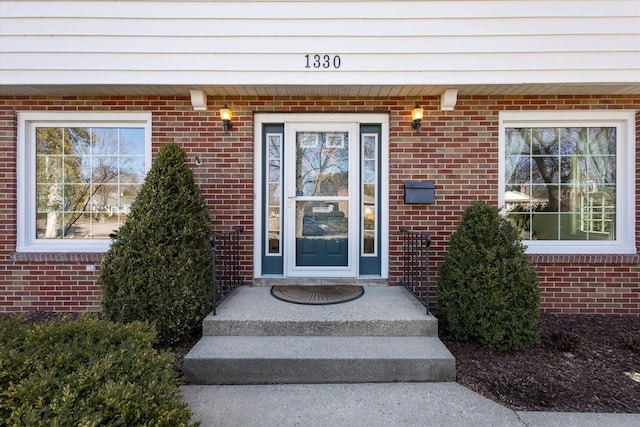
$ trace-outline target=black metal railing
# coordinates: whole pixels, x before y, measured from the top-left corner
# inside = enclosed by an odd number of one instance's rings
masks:
[[[210,240],[212,252],[213,271],[212,274],[213,299],[213,315],[216,315],[216,307],[223,301],[236,289],[244,283],[240,275],[240,248],[239,243],[240,233],[244,230],[244,226],[233,230],[210,235]]]
[[[403,228],[399,228],[402,233],[403,253],[403,277],[400,283],[418,299],[425,307],[428,314],[429,310],[429,255],[428,251],[431,241],[431,235],[427,233],[413,231]]]

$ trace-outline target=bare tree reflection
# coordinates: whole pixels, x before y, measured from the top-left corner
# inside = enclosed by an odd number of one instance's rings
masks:
[[[143,141],[130,139],[118,128],[37,128],[36,133],[36,191],[38,218],[38,223],[44,225],[44,232],[39,232],[39,236],[48,239],[71,237],[79,233],[86,237],[94,237],[89,229],[101,215],[113,214],[113,204],[118,205],[122,197],[129,193],[132,198],[137,194],[137,188],[143,178],[144,168],[144,157],[134,155]],[[74,231],[80,223],[87,224]]]

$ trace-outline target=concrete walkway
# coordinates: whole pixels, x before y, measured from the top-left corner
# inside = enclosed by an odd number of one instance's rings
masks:
[[[194,420],[202,421],[202,427],[241,427],[262,426],[267,427],[308,426],[327,427],[331,426],[366,427],[389,426],[397,427],[410,426],[540,426],[585,427],[598,426],[635,427],[640,426],[640,414],[610,414],[531,412],[512,411],[456,383],[441,383],[324,384],[202,386],[181,386],[182,399],[189,404],[195,415]]]

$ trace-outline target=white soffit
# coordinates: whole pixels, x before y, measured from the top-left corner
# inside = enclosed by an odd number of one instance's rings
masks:
[[[287,85],[253,86],[202,86],[195,99],[197,104],[206,106],[206,100],[201,97],[253,97],[260,96],[297,97],[381,97],[402,96],[406,97],[439,96],[448,88],[440,86],[405,85],[373,86],[366,85],[356,86],[324,85]],[[0,96],[88,95],[179,96],[189,96],[193,87],[178,85],[0,85]],[[535,85],[531,84],[513,85],[480,85],[458,86],[457,96],[548,95],[616,95],[640,94],[640,82],[636,84],[582,84],[578,85],[562,84]]]

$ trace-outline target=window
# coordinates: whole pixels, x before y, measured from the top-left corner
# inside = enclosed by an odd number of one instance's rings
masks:
[[[18,116],[18,229],[17,252],[99,252],[108,249],[111,234],[123,224],[128,214],[131,203],[136,197],[150,164],[150,131],[151,115],[147,113],[80,113],[20,112]]]
[[[635,159],[634,114],[630,112],[596,111],[570,112],[504,112],[500,114],[500,190],[499,200],[507,218],[519,229],[529,253],[635,253]]]
[[[361,256],[373,256],[377,255],[377,246],[376,242],[377,226],[376,215],[378,195],[378,133],[363,133],[361,136],[361,184],[362,188],[361,193]]]
[[[268,236],[266,240],[267,247],[265,252],[267,256],[272,255],[281,255],[281,234],[282,190],[282,133],[266,133],[266,166],[267,174],[266,178],[268,189],[268,193],[266,198],[267,204],[267,215],[265,221],[265,226]]]

